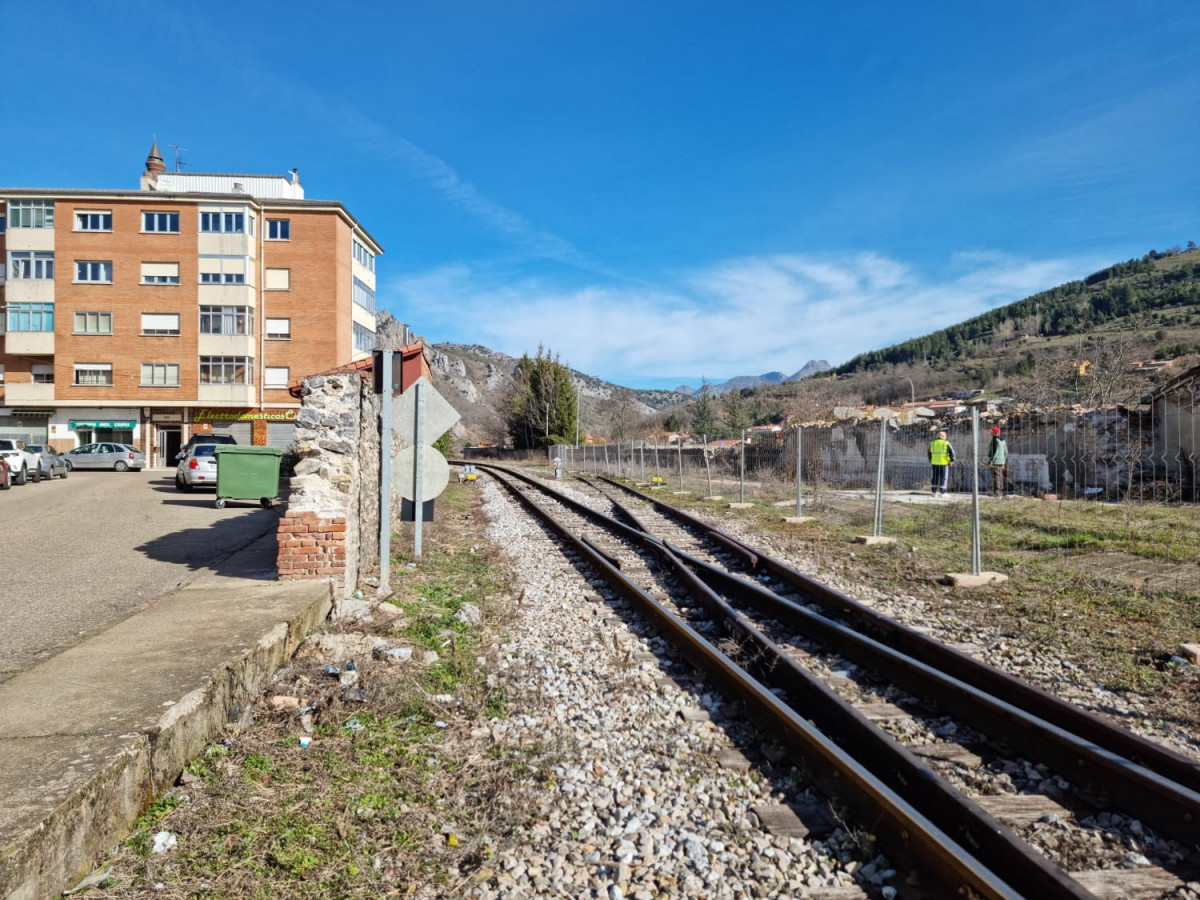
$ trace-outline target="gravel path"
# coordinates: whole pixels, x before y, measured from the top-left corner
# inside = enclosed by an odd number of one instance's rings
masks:
[[[475,897],[667,898],[698,897],[720,898],[821,896],[821,889],[853,887],[856,877],[878,885],[895,876],[882,859],[865,859],[853,836],[840,829],[823,841],[769,836],[761,828],[753,806],[783,801],[785,794],[753,769],[721,768],[717,755],[734,747],[726,731],[708,718],[719,718],[722,699],[700,685],[684,690],[665,677],[664,664],[644,655],[662,651],[662,644],[600,588],[581,577],[546,536],[489,481],[483,484],[491,538],[505,548],[524,592],[512,642],[504,646],[498,677],[526,700],[514,697],[512,706],[528,712],[491,723],[490,736],[495,745],[515,753],[532,746],[553,748],[529,829],[502,848],[471,894]],[[670,667],[685,671],[690,685],[691,669],[682,663]],[[826,896],[855,896],[838,890]]]
[[[798,786],[787,769],[728,764],[741,753],[778,759],[762,736],[722,715],[721,695],[697,681],[689,665],[666,657],[663,643],[599,583],[588,584],[558,547],[492,482],[484,480],[483,487],[490,537],[508,553],[516,582],[523,587],[518,620],[493,677],[510,692],[511,707],[525,713],[494,722],[476,734],[532,766],[540,780],[527,828],[496,847],[496,855],[478,875],[472,897],[671,898],[854,897],[860,883],[877,896],[893,896],[897,875],[862,834],[840,828],[822,840],[772,836],[762,829],[755,806],[821,801]],[[1116,716],[1128,726],[1179,751],[1200,757],[1198,735],[1141,713],[1142,700],[1089,683],[1068,660],[1023,646],[1019,637],[963,623],[951,602],[884,595],[822,571],[818,577],[840,590],[950,643],[973,645],[989,661],[1086,707]],[[1045,820],[1028,825],[1030,831],[1075,831],[1075,835],[1028,835],[1069,870],[1114,866],[1137,867],[1176,856],[1177,848],[1155,845],[1137,821],[1105,814],[1102,821]],[[1055,793],[1069,786],[1045,775],[1043,767],[1010,765],[1003,771],[942,772],[984,794]],[[765,546],[800,569],[815,571],[811,561]],[[1093,851],[1080,854],[1080,830],[1089,833]],[[1174,896],[1195,897],[1200,886],[1192,884]],[[743,533],[748,544],[766,545],[761,535]],[[1179,678],[1196,678],[1196,672],[1181,668]],[[736,536],[737,525],[722,521],[722,527]]]

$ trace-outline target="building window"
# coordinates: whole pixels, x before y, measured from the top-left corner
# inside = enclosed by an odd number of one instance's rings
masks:
[[[179,263],[164,263],[142,262],[141,267],[141,283],[149,285],[176,285],[180,284]]]
[[[219,335],[253,335],[253,316],[250,308],[242,306],[200,306],[200,333]]]
[[[244,212],[232,212],[211,211],[200,213],[200,233],[246,233],[245,223],[246,217]]]
[[[30,200],[13,200],[8,203],[9,217],[9,226],[13,228],[54,228],[54,201]]]
[[[200,284],[246,284],[247,257],[241,256],[227,256],[203,255],[198,258]]]
[[[111,386],[113,382],[112,364],[96,363],[75,363],[74,368],[74,384],[82,386]]]
[[[200,384],[253,384],[252,376],[254,360],[248,357],[218,357],[200,356]]]
[[[50,251],[10,251],[9,256],[11,277],[15,280],[54,280],[54,253]]]
[[[268,268],[264,272],[265,280],[265,289],[270,290],[290,290],[290,269]]]
[[[371,272],[375,271],[375,256],[359,242],[355,239],[353,242],[353,255],[356,260]]]
[[[180,368],[179,364],[155,363],[142,363],[140,385],[145,386],[161,386],[178,387],[180,383]]]
[[[112,314],[108,312],[75,312],[74,317],[74,334],[97,334],[112,335]]]
[[[270,388],[282,388],[286,389],[289,381],[289,367],[266,367],[265,372],[265,387]]]
[[[290,340],[290,318],[266,318],[266,338],[272,340]]]
[[[142,231],[152,233],[166,233],[179,234],[180,213],[175,212],[142,211]]]
[[[54,384],[54,369],[53,365],[47,364],[33,364],[31,368],[31,377],[32,383],[39,384]]]
[[[6,327],[8,332],[54,332],[54,303],[10,303],[7,308]]]
[[[112,215],[111,211],[76,211],[75,216],[75,231],[89,231],[112,232]]]
[[[112,263],[108,261],[82,261],[76,260],[76,281],[82,283],[99,283],[112,284]]]
[[[6,218],[4,215],[0,215],[0,234],[6,233]]]
[[[372,312],[375,312],[375,292],[367,284],[354,276],[352,294],[354,302],[358,305]]]
[[[141,318],[141,334],[145,336],[178,336],[180,332],[180,314],[160,314],[142,313]]]
[[[268,240],[275,240],[286,241],[290,240],[290,219],[267,219],[268,232],[267,237]]]
[[[353,330],[354,348],[359,351],[369,352],[375,349],[376,343],[376,337],[375,332],[358,323],[354,323]]]

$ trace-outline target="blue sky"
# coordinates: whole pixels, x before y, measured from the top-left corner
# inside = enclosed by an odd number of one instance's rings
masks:
[[[158,3],[67,0],[5,5],[9,126],[0,147],[0,183],[11,186],[133,188],[155,135],[171,167],[174,143],[193,171],[281,173],[298,166],[308,197],[341,200],[387,250],[377,267],[379,303],[432,342],[478,343],[517,356],[543,345],[584,372],[633,387],[668,386],[777,370],[790,374],[814,358],[837,364],[859,352],[896,343],[1145,252],[1200,239],[1200,5],[1193,0],[1154,2],[730,2],[625,0],[410,2]]]

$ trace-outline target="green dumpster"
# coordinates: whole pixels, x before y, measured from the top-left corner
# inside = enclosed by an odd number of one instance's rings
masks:
[[[258,500],[263,508],[270,508],[278,494],[280,463],[282,452],[279,448],[260,446],[228,445],[217,445],[215,449],[217,467],[216,508],[224,508],[227,499]]]

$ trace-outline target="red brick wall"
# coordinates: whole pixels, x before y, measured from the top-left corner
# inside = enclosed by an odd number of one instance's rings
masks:
[[[286,515],[280,520],[277,531],[278,547],[277,565],[279,577],[286,580],[314,579],[343,576],[346,568],[346,517],[323,518],[313,511]]]

